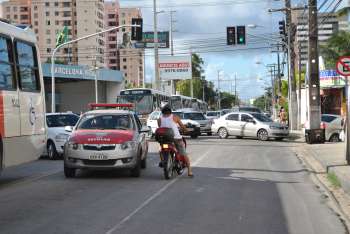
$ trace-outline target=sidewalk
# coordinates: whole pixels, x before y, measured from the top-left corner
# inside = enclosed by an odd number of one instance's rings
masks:
[[[323,172],[330,173],[334,173],[338,178],[340,182],[342,187],[346,193],[350,195],[350,167],[347,163],[345,159],[345,142],[339,143],[332,143],[318,144],[312,145],[306,144],[303,146],[304,150],[316,160],[323,168]]]

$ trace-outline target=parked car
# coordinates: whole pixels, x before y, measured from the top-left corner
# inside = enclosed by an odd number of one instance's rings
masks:
[[[133,177],[140,177],[141,168],[145,168],[148,150],[148,143],[146,137],[149,131],[148,126],[142,126],[141,122],[137,115],[133,112],[125,110],[108,109],[106,110],[101,109],[89,111],[82,115],[74,129],[70,128],[65,129],[68,131],[72,130],[72,133],[65,145],[64,160],[64,173],[67,178],[75,176],[77,169],[91,169],[95,170],[116,169],[129,169]]]
[[[233,111],[230,109],[221,109],[223,110],[215,111],[207,111],[205,116],[206,116],[207,119],[211,119],[211,120],[219,118],[224,115]]]
[[[210,136],[212,134],[211,130],[212,120],[206,118],[202,112],[201,112],[190,110],[182,109],[184,110],[180,110],[176,111],[182,120],[183,121],[185,122],[191,120],[197,122],[200,126],[200,133],[202,134],[204,133]]]
[[[271,138],[275,138],[277,140],[281,140],[289,135],[288,127],[283,125],[279,123],[274,122],[263,114],[261,113],[234,112],[233,112],[225,115],[218,119],[213,121],[212,130],[213,133],[218,133],[220,138],[227,138],[230,136],[235,136],[239,138],[245,137],[249,137],[258,138],[259,140],[266,141]]]
[[[221,112],[219,111],[207,111],[205,116],[206,116],[207,119],[216,119],[220,117],[221,116]]]
[[[183,119],[183,113],[181,112],[174,112],[172,113],[178,115],[183,123],[186,127],[188,131],[186,133],[182,133],[183,135],[187,135],[192,137],[190,138],[197,138],[200,134],[200,125],[198,122],[188,119]],[[159,119],[161,115],[161,111],[156,111],[152,112],[147,120],[147,125],[151,130],[153,135],[154,135],[157,128],[158,128],[158,124],[157,120]]]
[[[64,149],[64,145],[69,137],[70,133],[65,131],[65,127],[70,126],[75,126],[78,120],[79,120],[79,116],[75,114],[71,113],[47,113],[46,116],[47,130],[48,128],[47,134],[48,134],[46,146],[46,153],[51,160],[58,159],[63,153]]]
[[[326,141],[335,142],[339,142],[340,140],[341,142],[340,137],[343,127],[343,120],[341,116],[337,115],[326,114],[322,114],[321,119],[321,125],[324,129],[325,127],[325,137]]]

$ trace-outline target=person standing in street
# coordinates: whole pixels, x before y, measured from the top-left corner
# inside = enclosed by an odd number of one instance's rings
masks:
[[[281,107],[279,113],[279,119],[281,124],[287,124],[287,115],[285,110],[284,107]]]

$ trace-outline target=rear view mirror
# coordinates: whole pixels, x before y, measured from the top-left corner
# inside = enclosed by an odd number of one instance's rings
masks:
[[[140,131],[140,133],[149,133],[150,132],[150,128],[147,126],[143,126]]]
[[[73,127],[71,126],[66,126],[65,129],[66,132],[72,132],[73,131]]]

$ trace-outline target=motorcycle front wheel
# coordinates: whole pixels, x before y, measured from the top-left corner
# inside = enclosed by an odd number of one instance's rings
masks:
[[[170,179],[172,178],[174,173],[173,168],[174,163],[172,155],[168,152],[164,152],[163,154],[164,164],[163,162],[164,175],[165,179],[169,180]]]

